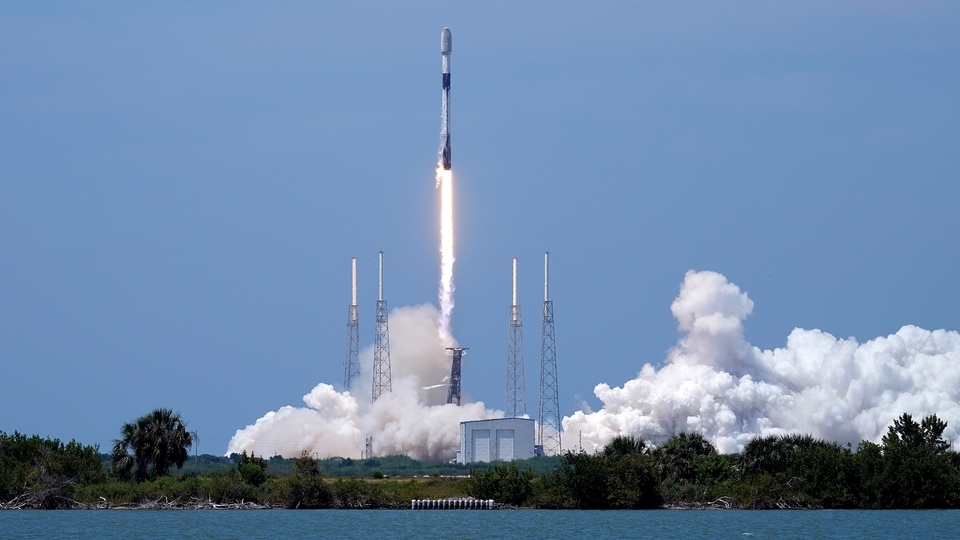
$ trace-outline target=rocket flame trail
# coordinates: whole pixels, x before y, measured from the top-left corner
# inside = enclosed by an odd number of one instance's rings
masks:
[[[438,321],[439,334],[444,343],[452,341],[452,333],[450,327],[451,314],[454,307],[454,278],[453,274],[455,258],[454,253],[453,200],[452,172],[438,167],[437,174],[438,184],[441,194],[440,252],[441,258],[441,266],[439,290],[439,297],[440,311]]]

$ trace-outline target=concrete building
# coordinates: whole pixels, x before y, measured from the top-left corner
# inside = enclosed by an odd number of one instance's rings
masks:
[[[534,457],[535,435],[535,420],[526,418],[504,418],[500,419],[469,421],[460,423],[460,450],[457,455],[457,463],[503,461],[511,461],[517,459],[526,459]]]

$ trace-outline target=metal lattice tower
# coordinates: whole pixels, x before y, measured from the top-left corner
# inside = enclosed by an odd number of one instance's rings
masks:
[[[520,314],[520,307],[517,301],[517,259],[513,257],[513,300],[510,312],[506,383],[505,417],[521,417],[526,415],[524,361],[522,343],[522,322]]]
[[[352,389],[355,382],[359,380],[359,331],[358,316],[357,293],[357,260],[355,256],[352,259],[352,302],[348,309],[347,334],[347,348],[346,357],[344,363],[344,388],[348,391]]]
[[[368,435],[365,439],[365,447],[362,455],[364,459],[369,459],[373,458],[373,437]]]
[[[447,348],[447,350],[452,351],[452,362],[450,380],[449,382],[447,404],[461,405],[461,379],[462,357],[467,348]]]
[[[550,253],[546,252],[544,259],[544,295],[541,352],[541,369],[539,415],[538,443],[546,455],[556,455],[562,453],[558,394],[558,382],[555,344],[553,304],[549,297],[548,279],[549,273],[548,257]]]
[[[376,316],[376,332],[374,350],[373,371],[372,400],[376,401],[383,393],[392,391],[388,320],[386,303],[383,299],[383,252],[379,251],[379,287]]]

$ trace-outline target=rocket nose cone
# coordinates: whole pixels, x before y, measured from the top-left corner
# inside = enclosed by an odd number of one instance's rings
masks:
[[[448,28],[444,28],[441,34],[441,54],[449,54],[452,50],[452,36],[451,32]]]

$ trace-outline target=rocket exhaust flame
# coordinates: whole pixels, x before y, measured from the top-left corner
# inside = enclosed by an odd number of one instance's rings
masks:
[[[439,290],[439,298],[440,310],[438,324],[440,336],[444,343],[449,343],[452,339],[452,334],[450,326],[451,317],[454,306],[454,264],[455,260],[454,249],[453,202],[453,182],[451,171],[438,168],[437,174],[441,196],[440,244],[441,266]]]

